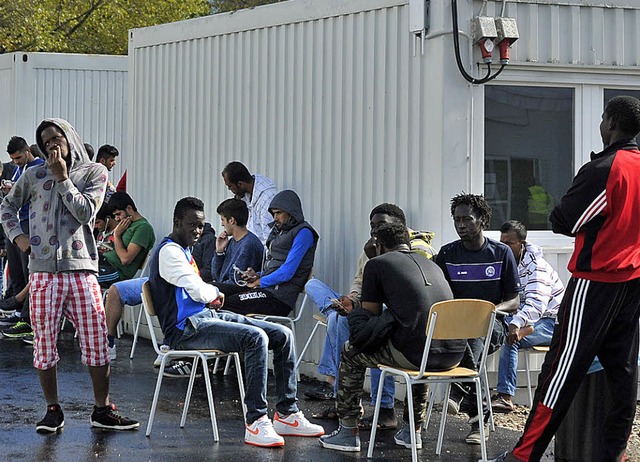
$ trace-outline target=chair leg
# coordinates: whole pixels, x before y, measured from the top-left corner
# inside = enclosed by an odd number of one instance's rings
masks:
[[[245,390],[243,381],[243,377],[242,373],[241,368],[240,358],[238,353],[234,353],[230,356],[233,356],[236,366],[236,372],[239,389],[243,413],[243,420],[246,424],[246,418],[247,410],[245,400]]]
[[[204,376],[209,407],[214,442],[219,442],[219,434],[218,430],[214,403],[212,390],[209,373],[208,372],[208,365],[206,357],[203,357],[201,362]]]
[[[530,409],[532,408],[533,404],[533,400],[532,387],[530,375],[529,352],[529,350],[525,349],[523,349],[524,355],[525,368],[527,383],[528,395],[529,401],[529,405]]]
[[[198,365],[200,359],[197,355],[193,360],[192,369],[189,381],[187,392],[185,399],[183,411],[181,420],[180,424],[180,428],[184,428],[184,427],[192,393],[195,380],[195,376],[197,371]]]
[[[311,333],[302,350],[298,356],[297,359],[295,366],[296,371],[299,371],[299,366],[305,354],[321,324],[321,322],[317,321]]]
[[[440,426],[438,432],[438,437],[436,449],[436,455],[440,457],[443,442],[444,432],[446,424],[447,414],[447,407],[450,394],[451,383],[446,383],[445,393],[443,401],[443,407],[441,417],[441,421]]]
[[[368,448],[367,458],[372,458],[375,445],[375,440],[377,432],[377,426],[379,418],[379,414],[380,410],[382,393],[383,388],[385,379],[387,375],[387,371],[383,369],[380,376],[378,387],[378,391],[376,399],[372,424],[370,435],[369,450]]]
[[[409,377],[405,376],[406,391],[409,420],[410,435],[412,455],[412,462],[418,462],[417,453],[416,440],[415,417],[413,406],[413,392],[411,383]]]
[[[482,410],[482,386],[479,378],[474,379],[476,390],[476,400],[478,415],[480,417],[478,422],[480,434],[481,446],[482,461],[487,461],[487,456],[485,434],[485,429],[484,418]]]
[[[151,433],[158,401],[161,386],[166,363],[166,357],[163,357],[159,370],[157,379],[150,413],[147,427],[146,432],[146,436],[149,437]]]
[[[216,357],[213,368],[212,373],[215,374],[217,373],[219,364],[221,358],[220,357]]]
[[[138,339],[139,331],[141,323],[142,313],[145,307],[141,306],[139,308],[138,320],[137,318],[136,326],[134,332],[134,337],[132,342],[132,346],[130,354],[130,359],[133,359]],[[153,328],[153,326],[148,326],[149,330]]]
[[[290,323],[290,328],[292,332],[293,336],[293,342],[292,347],[294,355],[294,358],[297,358],[296,351],[297,350],[296,345],[296,335],[295,324],[292,320]],[[296,375],[296,381],[300,383],[300,375],[298,370],[295,366],[295,362],[294,365],[294,371]]]
[[[488,406],[490,427],[491,432],[495,432],[495,426],[492,408],[491,405],[490,391],[487,372],[485,367],[484,372],[481,377],[481,386],[484,391],[484,396],[486,400]]]
[[[231,356],[228,356],[226,360],[225,368],[223,374],[225,376],[230,374]]]

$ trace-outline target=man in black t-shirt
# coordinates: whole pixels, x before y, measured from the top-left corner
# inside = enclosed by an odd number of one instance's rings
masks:
[[[499,242],[484,237],[483,232],[490,222],[492,210],[483,196],[468,194],[458,194],[451,201],[451,211],[456,231],[460,239],[442,247],[435,261],[443,271],[455,298],[472,298],[490,301],[496,305],[496,310],[503,313],[515,312],[519,305],[520,281],[514,256],[509,247]],[[453,384],[447,408],[449,413],[457,414],[461,407],[468,412],[471,418],[471,431],[465,440],[469,444],[481,444],[475,401],[475,388]],[[469,347],[462,364],[467,367],[477,367],[482,351],[482,339],[469,340]],[[506,327],[501,319],[497,319],[494,325],[494,332],[492,336],[492,352],[497,350],[504,342],[506,334]],[[487,438],[489,433],[485,432]]]
[[[330,435],[319,438],[323,448],[353,452],[360,450],[358,423],[366,369],[382,363],[397,367],[414,369],[419,368],[426,341],[426,328],[429,310],[434,303],[452,298],[452,293],[440,269],[423,255],[410,249],[407,229],[401,222],[395,221],[384,223],[372,229],[373,242],[377,256],[369,260],[363,271],[362,308],[343,307],[344,311],[348,312],[351,335],[349,342],[342,348],[337,396],[337,411],[340,421],[338,429]],[[427,370],[448,370],[458,365],[464,353],[466,344],[462,340],[432,342]],[[427,392],[426,385],[414,386],[414,410],[417,447],[423,446],[419,432],[426,413]],[[396,444],[411,448],[406,399],[403,420],[404,424],[395,437]],[[386,328],[390,329],[388,335],[375,335]],[[383,311],[383,304],[389,308]]]

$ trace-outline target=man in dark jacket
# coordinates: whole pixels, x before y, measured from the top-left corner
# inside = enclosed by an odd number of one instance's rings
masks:
[[[226,297],[225,309],[241,314],[253,313],[286,316],[294,307],[298,296],[307,281],[312,269],[319,235],[305,220],[299,196],[293,190],[284,190],[277,194],[270,204],[269,211],[274,219],[271,232],[266,242],[266,251],[261,273],[257,273],[250,267],[242,276],[251,290],[245,290],[241,287],[230,285],[220,288]]]

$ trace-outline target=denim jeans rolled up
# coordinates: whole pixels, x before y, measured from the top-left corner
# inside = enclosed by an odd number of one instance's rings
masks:
[[[177,349],[215,349],[227,352],[244,352],[244,379],[246,391],[245,402],[247,409],[246,422],[250,424],[267,413],[268,406],[266,396],[268,349],[273,350],[273,361],[276,389],[276,410],[282,415],[298,412],[297,401],[297,384],[295,374],[295,356],[293,348],[293,336],[290,329],[278,324],[250,318],[226,311],[205,310],[189,318],[185,325],[184,333],[177,344]]]
[[[549,345],[551,341],[553,334],[555,319],[551,318],[543,318],[534,324],[534,332],[523,338],[518,342],[513,345],[506,343],[501,348],[500,353],[497,392],[511,396],[515,396],[517,381],[518,355],[519,349],[531,348],[532,346]],[[507,323],[511,320],[511,316],[506,318]]]

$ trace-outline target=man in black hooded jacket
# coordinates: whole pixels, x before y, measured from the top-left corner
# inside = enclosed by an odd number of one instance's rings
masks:
[[[299,196],[293,190],[285,190],[276,194],[268,208],[274,219],[270,225],[272,229],[266,243],[266,250],[261,273],[256,273],[251,267],[241,275],[247,283],[245,288],[231,285],[219,288],[226,295],[224,309],[241,314],[253,313],[286,316],[294,308],[298,295],[302,290],[312,270],[319,234],[305,221]]]

